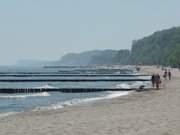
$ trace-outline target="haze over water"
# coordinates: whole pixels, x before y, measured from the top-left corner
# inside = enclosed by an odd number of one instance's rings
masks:
[[[133,1],[125,0],[89,0],[91,1],[83,0],[55,0],[51,1],[47,0],[30,0],[26,1],[22,0],[18,0],[14,1],[0,1],[0,65],[14,65],[17,61],[25,59],[46,60],[58,60],[63,55],[69,52],[80,52],[88,50],[101,49],[115,49],[117,50],[126,48],[130,49],[131,47],[132,40],[141,38],[155,31],[179,25],[180,19],[179,15],[180,9],[179,7],[180,1],[176,0],[167,1],[161,0],[153,0],[149,1],[145,0]]]

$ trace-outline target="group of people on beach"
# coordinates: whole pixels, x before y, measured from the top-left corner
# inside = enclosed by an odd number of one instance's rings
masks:
[[[157,90],[159,90],[160,82],[161,84],[161,79],[159,74],[153,74],[151,78],[153,89],[155,86]]]
[[[164,74],[163,76],[166,81],[168,77],[169,80],[171,80],[171,73],[170,68],[167,72],[167,69],[165,69]]]
[[[153,74],[151,78],[153,88],[156,88],[156,90],[160,90],[159,89],[161,82],[161,78],[159,74],[157,73],[158,74]],[[171,80],[171,75],[172,77],[171,72],[169,68],[168,72],[166,68],[163,75],[163,77],[166,81],[167,79],[170,80]]]

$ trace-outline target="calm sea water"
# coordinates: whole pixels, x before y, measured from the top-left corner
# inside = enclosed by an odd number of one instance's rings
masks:
[[[28,93],[6,94],[0,94],[0,116],[4,116],[13,112],[18,112],[35,110],[44,109],[58,109],[68,105],[71,105],[103,99],[112,98],[119,96],[128,94],[128,92],[112,92],[108,91],[108,92],[81,93],[68,93],[54,92],[46,93],[48,92],[38,93]],[[118,77],[110,76],[112,77],[102,76],[95,76],[91,77],[79,76],[68,77],[60,76],[55,75],[68,74],[120,74],[118,73],[128,74],[133,73],[129,70],[122,70],[107,68],[90,68],[86,67],[86,68],[82,67],[64,68],[47,68],[39,67],[41,68],[23,67],[0,67],[0,81],[1,79],[5,80],[12,79],[18,80],[16,79],[83,79],[83,78],[87,79],[94,78],[99,79],[104,78],[108,79],[118,78],[122,79],[125,78],[131,78],[129,77],[122,77],[116,76]],[[150,86],[149,82],[115,82],[110,82],[0,82],[0,88],[121,88],[140,87],[138,86],[143,85]]]

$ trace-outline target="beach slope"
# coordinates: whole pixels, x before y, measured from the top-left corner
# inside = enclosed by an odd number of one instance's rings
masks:
[[[51,110],[31,112],[22,113],[6,117],[0,118],[0,134],[3,135],[179,135],[180,133],[180,77],[179,73],[173,73],[177,75],[173,77],[173,80],[164,83],[162,89],[158,91],[153,90],[140,92],[134,92],[127,96],[120,97],[115,99],[107,100],[100,101],[92,103],[70,107],[66,107],[62,109],[58,110]]]

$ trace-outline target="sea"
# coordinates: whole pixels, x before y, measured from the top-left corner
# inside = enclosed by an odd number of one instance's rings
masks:
[[[107,89],[114,88],[122,88],[126,89],[133,88],[139,88],[139,86],[151,87],[150,82],[133,81],[111,81],[105,82],[106,81],[101,81],[95,82],[97,81],[73,82],[69,81],[63,82],[59,81],[50,81],[56,79],[64,79],[68,80],[77,79],[83,80],[84,79],[135,79],[135,78],[140,79],[146,79],[151,77],[147,76],[127,76],[130,75],[138,75],[142,73],[137,72],[135,68],[130,67],[108,66],[97,66],[91,67],[87,66],[81,67],[83,66],[73,66],[69,67],[65,66],[43,67],[32,67],[2,66],[0,69],[0,89],[7,88],[14,88],[21,89],[36,88],[40,89],[41,88],[45,89],[62,88],[60,89],[67,88],[75,88],[73,89],[79,88],[83,89],[90,88],[94,88],[98,89],[103,88]],[[104,91],[100,92],[76,93],[50,92],[26,93],[0,93],[0,117],[4,117],[18,113],[30,111],[47,110],[52,110],[59,109],[63,108],[67,106],[71,106],[104,99],[109,99],[127,95],[131,92],[128,91]],[[8,82],[8,80],[38,80],[42,80],[42,81],[12,81]],[[7,81],[1,81],[5,79]],[[50,80],[48,81],[43,81],[43,80]],[[124,75],[126,76],[119,76]]]

